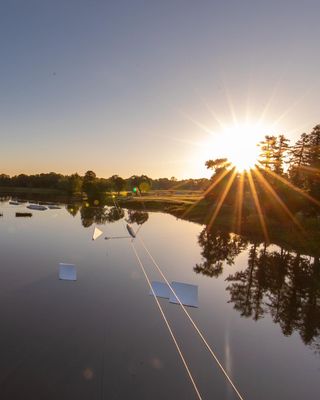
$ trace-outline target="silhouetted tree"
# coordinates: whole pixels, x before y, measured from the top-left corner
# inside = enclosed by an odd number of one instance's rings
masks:
[[[214,172],[211,179],[212,179],[217,176],[218,176],[226,170],[230,168],[231,164],[227,159],[228,158],[216,158],[218,159],[211,160],[211,159],[205,162],[205,165],[207,169],[211,169]]]
[[[283,135],[279,135],[277,138],[274,150],[273,159],[274,166],[273,167],[274,172],[281,176],[284,174],[284,164],[286,161],[288,153],[289,147],[289,140]]]
[[[124,190],[126,183],[126,182],[124,179],[117,175],[113,175],[110,179],[113,190],[117,192],[118,194],[119,195],[122,190]]]
[[[289,161],[289,169],[288,171],[291,182],[295,185],[300,188],[306,188],[305,175],[305,171],[301,170],[303,166],[307,165],[308,160],[307,162],[308,144],[309,138],[307,134],[303,133],[300,138],[291,148],[289,152],[290,156]]]
[[[307,176],[308,188],[311,195],[316,199],[320,199],[320,124],[315,126],[309,136],[308,145],[307,161],[307,165],[309,169]]]
[[[277,140],[276,136],[274,136],[266,135],[264,139],[264,140],[259,143],[260,150],[259,161],[260,164],[264,170],[272,170],[274,167],[275,160],[274,159],[274,155],[276,151],[276,144]]]
[[[131,190],[135,190],[133,189],[136,188],[140,195],[143,192],[148,191],[151,187],[152,181],[148,176],[144,175],[139,176],[135,175],[134,175],[129,178],[129,185]]]
[[[201,247],[201,253],[203,261],[194,267],[194,272],[213,277],[218,277],[223,271],[223,267],[224,263],[231,266],[234,262],[234,258],[246,247],[246,240],[240,236],[221,231],[208,231],[204,227],[198,238],[198,242]]]

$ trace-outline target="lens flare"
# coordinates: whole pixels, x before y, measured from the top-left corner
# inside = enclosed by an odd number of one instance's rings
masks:
[[[222,143],[221,141],[221,146],[224,150],[225,156],[236,168],[239,172],[248,171],[254,167],[258,160],[259,154],[259,148],[257,144],[263,135],[258,127],[251,125],[238,125],[229,127],[224,130],[221,135]]]

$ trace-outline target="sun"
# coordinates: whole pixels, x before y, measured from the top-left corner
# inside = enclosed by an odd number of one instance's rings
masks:
[[[254,168],[258,161],[259,155],[259,149],[258,144],[269,131],[265,128],[263,128],[257,124],[240,124],[236,125],[225,127],[219,134],[215,135],[216,150],[224,157],[228,159],[238,172],[242,172]]]

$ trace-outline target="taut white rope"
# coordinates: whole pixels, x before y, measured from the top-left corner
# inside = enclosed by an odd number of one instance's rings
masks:
[[[140,235],[139,234],[139,239],[145,250],[148,254],[153,263],[156,267],[162,277],[176,298],[179,304],[188,318],[194,328],[200,337],[207,349],[230,384],[240,400],[244,400],[244,399],[233,382],[224,368],[216,355],[200,330],[188,312],[166,277],[150,252],[146,246]],[[147,276],[143,266],[135,249],[131,239],[131,244],[133,248],[140,265],[142,268],[153,295],[157,302],[159,308],[164,318],[172,337],[176,344],[178,346],[169,325],[163,312],[160,304],[155,294],[150,281]],[[194,381],[182,355],[179,348],[177,347],[179,353],[182,359],[190,377],[195,386]],[[113,201],[116,207],[118,208],[115,201],[113,197]],[[197,393],[199,392],[194,386]]]
[[[139,239],[144,248],[148,254],[154,265],[155,265],[162,277],[165,281],[176,298],[177,298],[178,302],[187,316],[196,331],[202,340],[208,350],[225,376],[228,381],[231,385],[240,400],[244,400],[244,399],[239,392],[235,385],[232,381],[228,374],[220,362],[212,349],[208,343],[200,330],[182,303],[169,282],[166,277],[146,246],[140,234]]]
[[[197,395],[198,399],[202,400],[202,398],[190,370],[184,357],[175,337],[174,334],[166,317],[161,306],[152,286],[145,269],[141,260],[139,256],[138,255],[133,243],[131,242],[132,247],[141,269],[149,286],[161,314],[169,331],[170,334],[175,345],[179,355],[183,363],[192,384],[195,391]]]

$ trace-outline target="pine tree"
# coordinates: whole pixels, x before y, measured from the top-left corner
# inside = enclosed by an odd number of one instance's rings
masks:
[[[307,155],[307,164],[308,172],[307,177],[308,187],[310,194],[314,197],[318,199],[320,198],[320,123],[314,127],[312,131],[309,135]]]
[[[306,186],[305,178],[305,174],[302,168],[303,166],[307,165],[308,161],[307,162],[308,155],[309,137],[306,133],[302,133],[300,138],[291,148],[289,152],[290,156],[289,165],[289,177],[293,184],[301,188]]]
[[[276,149],[276,144],[277,138],[274,136],[266,135],[264,140],[259,143],[260,150],[259,161],[263,169],[268,170],[273,170],[274,164],[274,156]]]
[[[283,135],[279,135],[276,140],[276,142],[274,146],[273,163],[273,171],[279,175],[281,176],[285,173],[283,168],[287,155],[289,148],[289,140]]]

